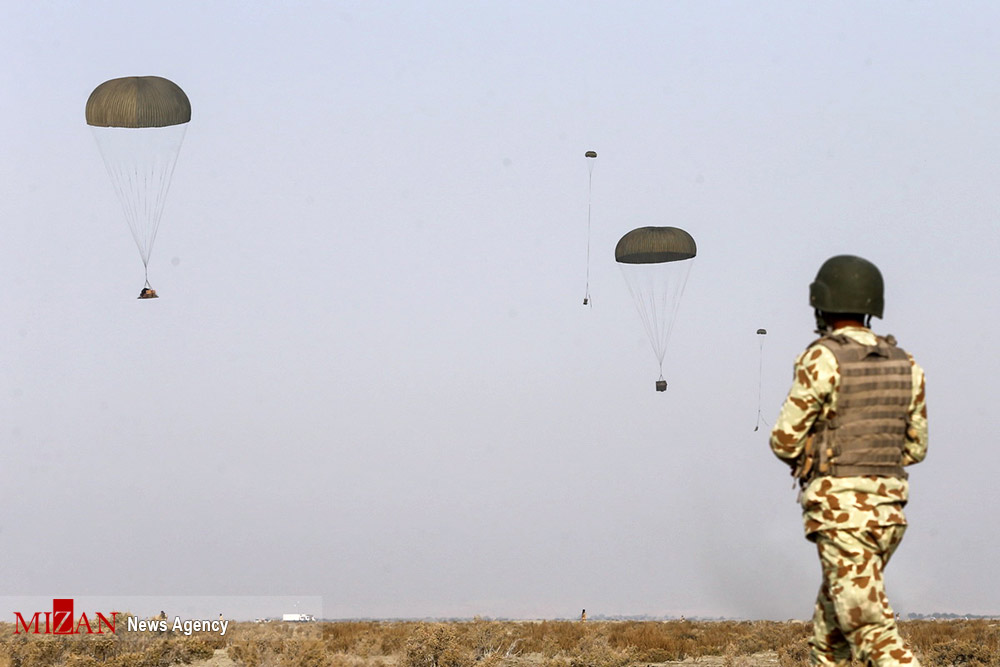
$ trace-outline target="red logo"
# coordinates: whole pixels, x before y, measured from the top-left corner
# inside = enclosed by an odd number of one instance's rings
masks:
[[[31,618],[26,620],[20,612],[14,612],[15,618],[15,634],[25,633],[65,635],[80,634],[104,634],[105,629],[115,634],[116,615],[120,612],[112,612],[110,621],[103,613],[97,612],[93,621],[87,617],[87,613],[81,613],[78,619],[74,616],[74,598],[58,598],[53,600],[53,611],[35,612]],[[92,622],[97,624],[95,630]]]

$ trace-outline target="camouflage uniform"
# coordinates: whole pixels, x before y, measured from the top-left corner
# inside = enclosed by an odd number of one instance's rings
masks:
[[[820,665],[845,664],[852,656],[868,665],[920,665],[900,635],[884,589],[883,570],[902,538],[906,525],[903,509],[908,499],[908,481],[904,478],[877,476],[838,477],[821,475],[813,478],[800,493],[806,538],[816,543],[824,574],[813,616],[814,633],[811,643],[811,662]],[[815,421],[836,414],[841,375],[834,352],[817,341],[796,360],[794,383],[771,434],[770,445],[774,454],[794,468],[799,461]],[[912,398],[908,408],[909,430],[902,454],[903,466],[923,461],[927,447],[927,422],[924,372],[911,356]],[[833,331],[865,345],[876,345],[877,338],[868,328],[849,326]]]

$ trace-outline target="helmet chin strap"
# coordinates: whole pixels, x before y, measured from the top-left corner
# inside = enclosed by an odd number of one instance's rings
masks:
[[[822,336],[830,332],[830,327],[822,313],[819,309],[814,309],[814,313],[816,325],[815,333]]]

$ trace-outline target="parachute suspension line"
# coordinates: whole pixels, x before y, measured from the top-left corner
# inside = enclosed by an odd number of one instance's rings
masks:
[[[677,281],[671,281],[673,289],[665,288],[665,281],[654,272],[640,272],[635,270],[636,265],[619,264],[626,275],[626,283],[633,300],[640,306],[637,310],[658,363],[661,381],[663,377],[663,368],[667,346],[672,330],[677,311],[685,289],[692,263],[686,262],[679,274],[675,274]],[[669,313],[669,317],[663,317],[665,313]],[[666,267],[662,270],[668,270],[673,267]]]
[[[593,165],[591,162],[588,166],[589,173],[588,178],[588,197],[587,220],[587,254],[586,277],[586,283],[585,296],[583,302],[584,305],[591,305],[589,287],[590,258],[591,250],[590,246],[591,242],[591,211],[592,179]]]
[[[663,358],[665,357],[666,350],[678,309],[686,287],[686,283],[692,266],[692,262],[687,262],[683,274],[676,297],[669,296],[665,293],[662,302],[664,309],[670,308],[670,314],[666,321],[667,322],[661,345],[660,364],[662,373]]]
[[[176,159],[186,131],[185,124],[170,127],[141,130],[114,128],[92,128],[104,159],[105,166],[122,207],[132,236],[144,265],[147,269],[176,163]],[[144,154],[137,159],[136,152]]]
[[[113,156],[108,155],[105,160],[106,167],[117,195],[118,199],[122,206],[133,239],[140,252],[140,256],[145,266],[147,261],[147,256],[143,251],[143,246],[138,227],[139,214],[137,210],[137,201],[138,197],[131,194],[141,190],[136,183],[135,170],[116,163]]]
[[[178,136],[172,138],[176,143],[172,153],[169,157],[165,155],[159,169],[150,174],[154,178],[158,176],[158,182],[152,190],[156,193],[155,202],[149,211],[152,227],[148,241],[147,262],[157,235],[166,198],[171,184],[177,157],[187,129],[186,125],[181,125]]]

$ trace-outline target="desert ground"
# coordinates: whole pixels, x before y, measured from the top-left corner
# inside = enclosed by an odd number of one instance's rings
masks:
[[[235,622],[224,635],[209,632],[129,631],[120,625],[114,633],[68,636],[16,633],[13,624],[0,624],[0,667],[167,667],[174,664],[202,667],[659,667],[686,665],[714,667],[805,667],[808,663],[808,622],[669,620],[665,621],[563,620],[512,621],[477,618],[472,620],[431,621]],[[993,619],[959,619],[943,621],[923,620],[902,622],[900,629],[925,667],[1000,667],[1000,621]]]

